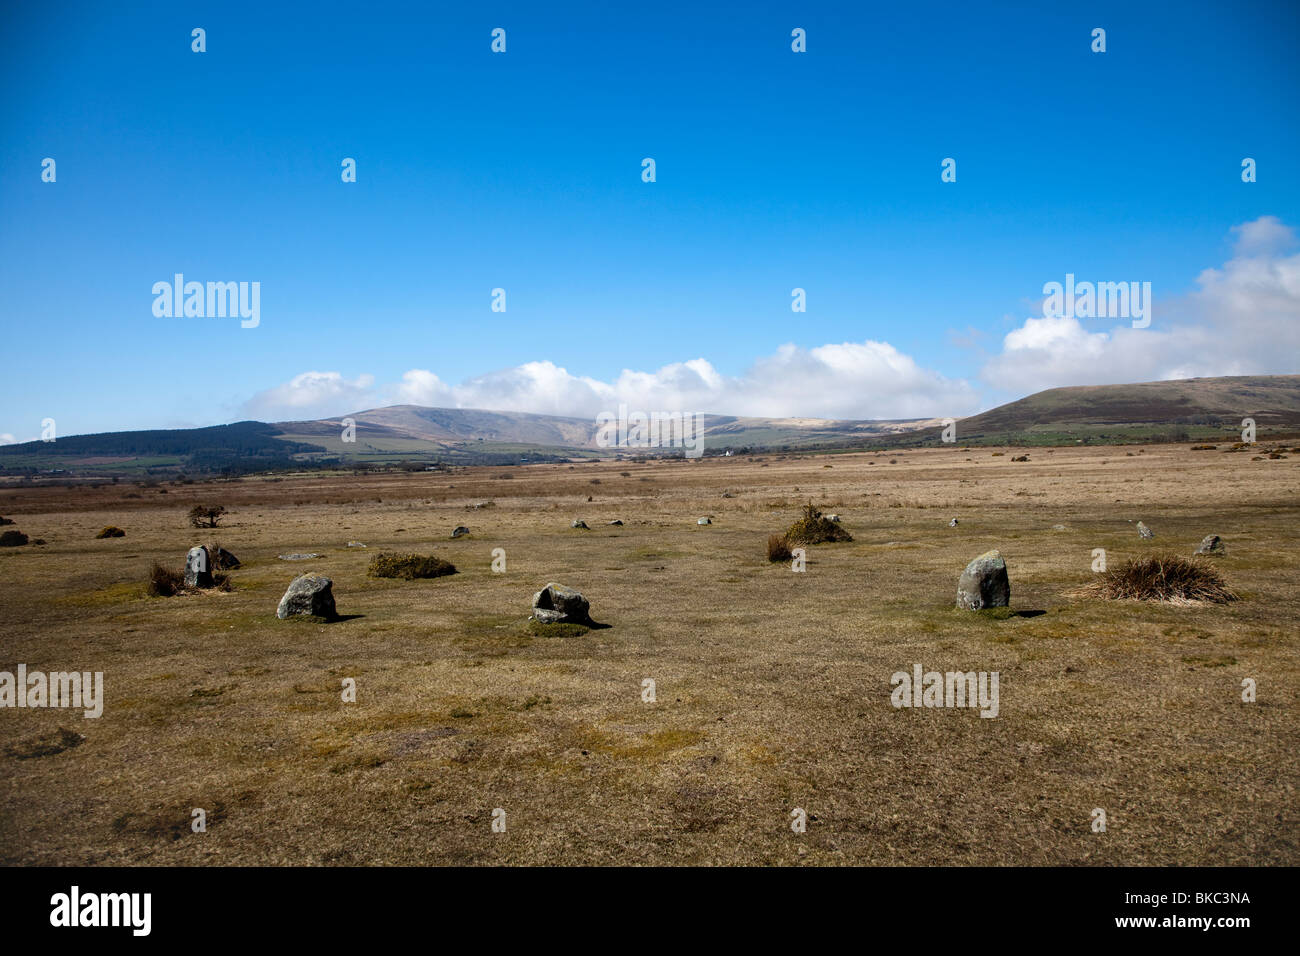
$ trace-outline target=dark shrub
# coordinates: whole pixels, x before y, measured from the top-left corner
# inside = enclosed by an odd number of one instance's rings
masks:
[[[773,563],[791,560],[793,556],[789,541],[786,536],[773,534],[769,536],[767,547],[768,560]]]
[[[170,597],[184,590],[184,579],[183,574],[163,568],[156,560],[150,570],[146,590],[149,595],[157,597]]]
[[[810,502],[804,509],[803,516],[791,525],[785,536],[791,544],[814,544],[826,542],[838,542],[853,541],[852,536],[837,523],[826,518]]]
[[[106,526],[96,535],[96,539],[116,538],[125,536],[125,531],[117,526]]]
[[[0,547],[13,547],[22,546],[28,544],[28,536],[17,530],[7,530],[0,534]]]
[[[380,553],[373,558],[368,569],[368,575],[376,577],[414,579],[434,578],[457,573],[455,567],[449,562],[436,557],[412,554]]]
[[[226,513],[226,507],[218,505],[195,505],[188,514],[189,521],[193,527],[200,528],[204,527],[211,528],[217,527],[219,521]]]
[[[0,516],[0,526],[6,525],[10,525],[14,524],[14,520]]]

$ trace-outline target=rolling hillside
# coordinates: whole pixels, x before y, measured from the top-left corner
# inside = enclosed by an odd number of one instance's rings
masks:
[[[502,464],[618,454],[620,450],[597,445],[598,426],[592,419],[470,409],[443,409],[401,405],[362,411],[336,419],[278,423],[243,422],[207,428],[106,433],[0,446],[0,474],[14,476],[56,473],[97,475],[271,470],[370,463]],[[1050,389],[958,421],[957,443],[1034,445],[1209,440],[1223,441],[1239,434],[1243,418],[1254,418],[1259,437],[1300,434],[1300,375],[1228,377]],[[800,418],[763,418],[705,415],[703,446],[712,455],[726,449],[815,450],[917,446],[940,442],[940,420],[852,421]],[[343,418],[355,421],[355,442],[343,442]],[[621,452],[634,457],[644,451],[627,447]]]

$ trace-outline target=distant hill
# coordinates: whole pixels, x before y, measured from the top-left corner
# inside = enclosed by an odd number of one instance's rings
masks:
[[[0,446],[0,474],[80,473],[89,475],[192,472],[243,472],[359,464],[505,464],[647,453],[641,448],[599,448],[597,423],[593,419],[471,409],[445,409],[401,405],[356,412],[342,418],[272,424],[250,421],[198,429],[157,430],[60,437],[54,443],[36,442]],[[1300,434],[1300,375],[1206,378],[1132,384],[1049,389],[956,422],[958,444],[1056,444],[1226,440],[1240,433],[1242,418],[1254,418],[1259,436]],[[727,450],[801,451],[934,445],[940,443],[941,420],[846,421],[803,418],[769,418],[704,415],[704,447],[709,455]],[[345,418],[355,422],[355,441],[342,441]],[[652,449],[649,453],[681,453],[671,449]]]
[[[452,456],[486,454],[490,449],[535,450],[548,449],[573,455],[643,454],[642,448],[603,448],[598,444],[601,428],[594,419],[472,409],[448,409],[401,405],[356,412],[338,419],[277,424],[286,439],[321,444],[332,453],[350,456],[440,451]],[[842,444],[867,437],[881,437],[909,431],[935,423],[936,419],[874,421],[841,421],[825,419],[736,417],[705,414],[703,420],[704,447],[710,450],[751,447],[801,447],[828,442]],[[345,418],[355,422],[355,442],[342,442]]]
[[[1300,432],[1300,375],[1199,378],[1119,385],[1065,387],[1046,390],[957,422],[957,441],[963,444],[1058,444],[1062,443],[1218,439],[1240,432],[1242,419],[1254,418],[1259,435]],[[940,430],[928,428],[909,437],[909,443],[930,443],[938,440]]]
[[[109,473],[146,470],[151,467],[174,471],[181,468],[203,471],[269,469],[293,466],[300,456],[324,452],[322,446],[286,440],[276,426],[254,421],[243,422],[202,428],[116,432],[58,437],[52,442],[39,441],[0,445],[0,470],[8,472],[32,472],[85,470]]]

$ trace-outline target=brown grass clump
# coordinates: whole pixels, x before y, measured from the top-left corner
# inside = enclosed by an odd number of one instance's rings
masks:
[[[433,578],[457,573],[455,567],[449,562],[436,557],[413,554],[380,553],[373,558],[367,573],[374,577],[399,578],[407,580]]]
[[[106,526],[96,535],[96,539],[116,538],[125,536],[125,531],[117,526]]]
[[[1174,604],[1207,603],[1226,603],[1237,599],[1237,595],[1228,587],[1217,569],[1205,562],[1165,554],[1129,559],[1118,567],[1103,573],[1099,580],[1081,589],[1081,593],[1113,600],[1122,599],[1169,602]]]
[[[786,533],[785,538],[792,544],[814,544],[828,542],[845,542],[853,540],[851,535],[838,524],[827,519],[810,503],[805,506],[803,516],[793,523]]]
[[[165,568],[155,560],[150,570],[146,590],[149,595],[157,597],[171,597],[184,590],[184,578],[182,574]]]
[[[792,552],[789,540],[786,536],[773,534],[768,537],[767,552],[768,560],[773,563],[784,562],[792,559]]]

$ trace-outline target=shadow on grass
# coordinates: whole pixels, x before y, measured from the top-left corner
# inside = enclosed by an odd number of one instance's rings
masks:
[[[566,622],[545,623],[529,619],[528,624],[528,631],[535,636],[544,637],[580,637],[593,630],[609,629],[613,626],[588,619],[586,623]]]

